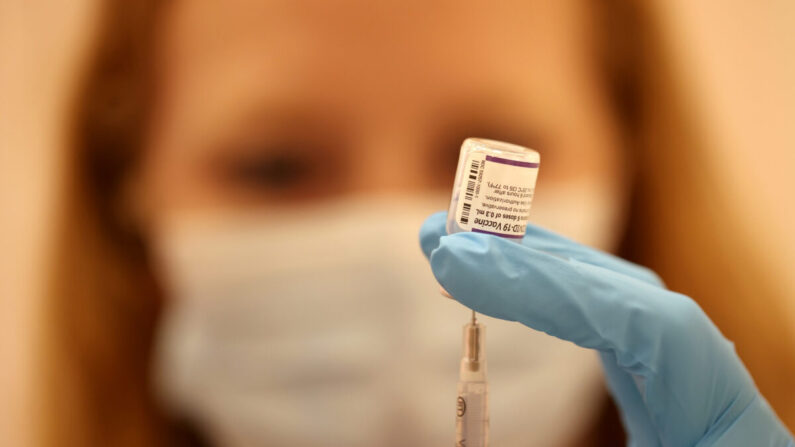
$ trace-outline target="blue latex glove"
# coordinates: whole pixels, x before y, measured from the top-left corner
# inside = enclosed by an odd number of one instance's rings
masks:
[[[436,213],[426,220],[420,232],[421,246],[439,283],[458,301],[477,312],[504,320],[517,321],[529,327],[599,352],[610,390],[620,409],[622,420],[628,432],[630,446],[794,446],[793,439],[762,396],[730,343],[692,299],[665,289],[657,275],[647,269],[579,244],[530,224],[521,245],[492,235],[472,233],[445,234],[446,213]]]

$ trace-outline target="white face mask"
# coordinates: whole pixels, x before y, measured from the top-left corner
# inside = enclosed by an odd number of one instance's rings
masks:
[[[195,421],[217,446],[438,446],[452,443],[461,330],[470,312],[452,300],[444,299],[419,248],[416,233],[429,212],[445,207],[444,199],[423,203],[391,197],[352,200],[269,216],[186,218],[160,226],[156,248],[170,298],[158,336],[156,376],[162,398],[176,411]],[[488,327],[487,350],[490,366],[491,439],[495,445],[559,445],[579,432],[592,416],[602,394],[598,363],[593,354],[517,324],[484,318]]]

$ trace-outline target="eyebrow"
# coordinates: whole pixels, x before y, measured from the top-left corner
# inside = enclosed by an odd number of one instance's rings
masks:
[[[229,125],[224,130],[220,140],[227,142],[245,140],[259,141],[271,139],[275,141],[289,139],[296,141],[305,141],[319,144],[326,140],[332,140],[338,142],[343,142],[347,140],[345,120],[337,114],[323,111],[316,103],[298,100],[278,101],[272,101],[264,99],[255,99],[242,107],[240,113],[229,121]]]
[[[478,96],[472,99],[452,101],[441,108],[436,112],[440,119],[442,132],[454,133],[460,129],[469,132],[485,132],[489,135],[469,135],[467,136],[490,138],[514,143],[533,148],[543,148],[550,143],[549,131],[544,129],[530,116],[524,113],[516,113],[522,109],[531,109],[531,105],[520,105],[516,98],[509,98],[505,95],[494,94],[486,96]]]

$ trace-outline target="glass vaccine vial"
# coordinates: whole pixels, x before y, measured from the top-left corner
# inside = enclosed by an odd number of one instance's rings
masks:
[[[533,197],[540,161],[539,153],[531,149],[516,145],[488,139],[468,138],[462,143],[446,225],[447,233],[470,232],[484,233],[519,241],[523,238]]]

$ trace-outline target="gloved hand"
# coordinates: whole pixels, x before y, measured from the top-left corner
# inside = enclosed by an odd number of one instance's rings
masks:
[[[421,246],[439,283],[458,301],[479,313],[501,319],[519,322],[529,327],[599,352],[611,393],[617,402],[632,446],[794,446],[793,439],[762,396],[730,343],[692,299],[665,289],[657,275],[648,269],[584,246],[530,224],[521,245],[495,236],[473,233],[445,234],[446,213],[437,213],[427,219],[420,231]]]

